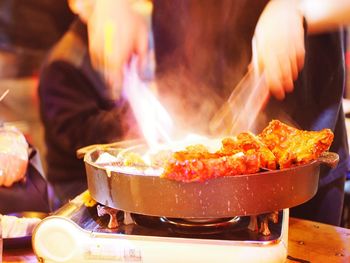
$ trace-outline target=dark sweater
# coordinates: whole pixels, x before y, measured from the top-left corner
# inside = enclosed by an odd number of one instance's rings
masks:
[[[47,149],[46,159],[48,168],[47,177],[50,182],[56,182],[80,179],[85,181],[85,170],[83,161],[76,158],[76,150],[87,145],[110,142],[120,140],[130,133],[129,123],[135,123],[127,102],[122,99],[116,102],[111,101],[106,94],[106,87],[101,77],[92,67],[88,56],[87,47],[86,28],[77,20],[60,42],[55,46],[42,70],[40,77],[39,92],[41,117],[45,130],[45,138]]]

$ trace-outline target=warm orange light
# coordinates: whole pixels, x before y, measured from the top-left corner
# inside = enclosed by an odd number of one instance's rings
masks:
[[[113,39],[114,27],[114,23],[111,21],[109,21],[104,24],[104,47],[105,53],[107,56],[112,54],[113,48]]]

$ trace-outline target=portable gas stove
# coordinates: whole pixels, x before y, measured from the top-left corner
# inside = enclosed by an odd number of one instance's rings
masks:
[[[106,166],[96,163],[100,156],[106,153],[115,156],[129,152],[143,155],[148,147],[136,141],[124,141],[106,145],[88,146],[83,152],[86,170],[89,194],[98,204],[90,207],[86,207],[85,192],[78,196],[51,216],[45,219],[38,225],[33,234],[33,248],[40,262],[116,262],[173,263],[178,262],[195,263],[218,262],[222,263],[237,262],[285,262],[287,255],[289,208],[303,203],[311,199],[316,193],[318,184],[320,165],[324,164],[335,167],[340,157],[334,153],[329,153],[310,163],[280,170],[273,170],[246,175],[226,176],[211,179],[204,182],[181,182],[162,178],[156,173],[137,170],[129,170],[123,165],[110,163]],[[269,234],[264,231],[252,231],[255,220],[250,221],[252,215],[259,215],[260,225],[263,229],[269,228]],[[104,207],[100,210],[113,211],[112,221],[106,216],[98,217],[100,204]],[[280,211],[275,216],[275,223],[267,221],[272,211]],[[109,228],[111,221],[120,223],[116,228]],[[107,167],[112,164],[113,170]]]
[[[108,228],[108,216],[98,217],[96,206],[86,207],[82,193],[62,208],[53,215],[45,219],[38,225],[33,234],[33,248],[40,262],[139,262],[150,263],[165,262],[169,263],[182,262],[190,263],[195,262],[218,262],[222,263],[231,262],[285,262],[287,255],[288,227],[288,209],[279,212],[279,219],[277,224],[269,223],[271,235],[265,236],[248,229],[249,217],[238,217],[227,219],[221,219],[201,222],[200,220],[192,222],[189,220],[131,214],[129,222],[125,222],[124,213],[119,210],[118,215],[119,226],[113,230]]]

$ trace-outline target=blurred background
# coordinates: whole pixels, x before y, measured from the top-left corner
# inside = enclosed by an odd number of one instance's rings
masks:
[[[39,149],[44,166],[44,155],[45,149],[43,135],[43,129],[40,122],[38,107],[37,91],[38,75],[41,65],[47,53],[50,49],[61,37],[73,20],[74,16],[70,10],[67,1],[60,1],[44,0],[40,1],[40,7],[38,1],[30,0],[23,1],[19,0],[0,0],[0,94],[3,94],[6,90],[10,90],[6,97],[0,104],[0,123],[7,125],[14,125],[24,133],[30,143]]]
[[[73,19],[73,15],[67,5],[66,1],[56,1],[54,6],[50,0],[43,0],[39,8],[33,4],[31,0],[22,1],[11,0],[9,1],[0,1],[0,95],[7,90],[11,90],[0,104],[0,123],[7,125],[14,125],[24,133],[28,141],[34,145],[39,149],[44,169],[46,168],[45,159],[45,149],[43,129],[40,121],[38,107],[37,87],[38,81],[38,72],[45,56],[52,46],[63,34],[68,28]],[[348,135],[350,139],[350,35],[348,32],[346,42],[347,49],[345,53],[347,80],[344,96],[344,108],[349,118],[347,119]],[[350,188],[347,184],[347,192],[344,209],[344,213],[342,225],[350,228]],[[14,17],[21,17],[21,21],[10,19]],[[36,30],[40,24],[41,31]],[[17,4],[16,9],[14,6],[21,1],[21,5]]]

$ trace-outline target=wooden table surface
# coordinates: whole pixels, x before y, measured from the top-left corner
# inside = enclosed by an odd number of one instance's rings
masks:
[[[289,230],[288,255],[287,263],[305,263],[309,262],[316,263],[331,263],[350,262],[350,229],[341,228],[314,222],[300,219],[290,218],[289,221]],[[38,262],[31,248],[24,249],[4,250],[3,253],[3,262]]]
[[[288,259],[287,262],[297,262],[328,263],[350,262],[350,229],[342,228],[300,219],[290,218],[289,223],[288,255],[300,260],[294,260]]]

